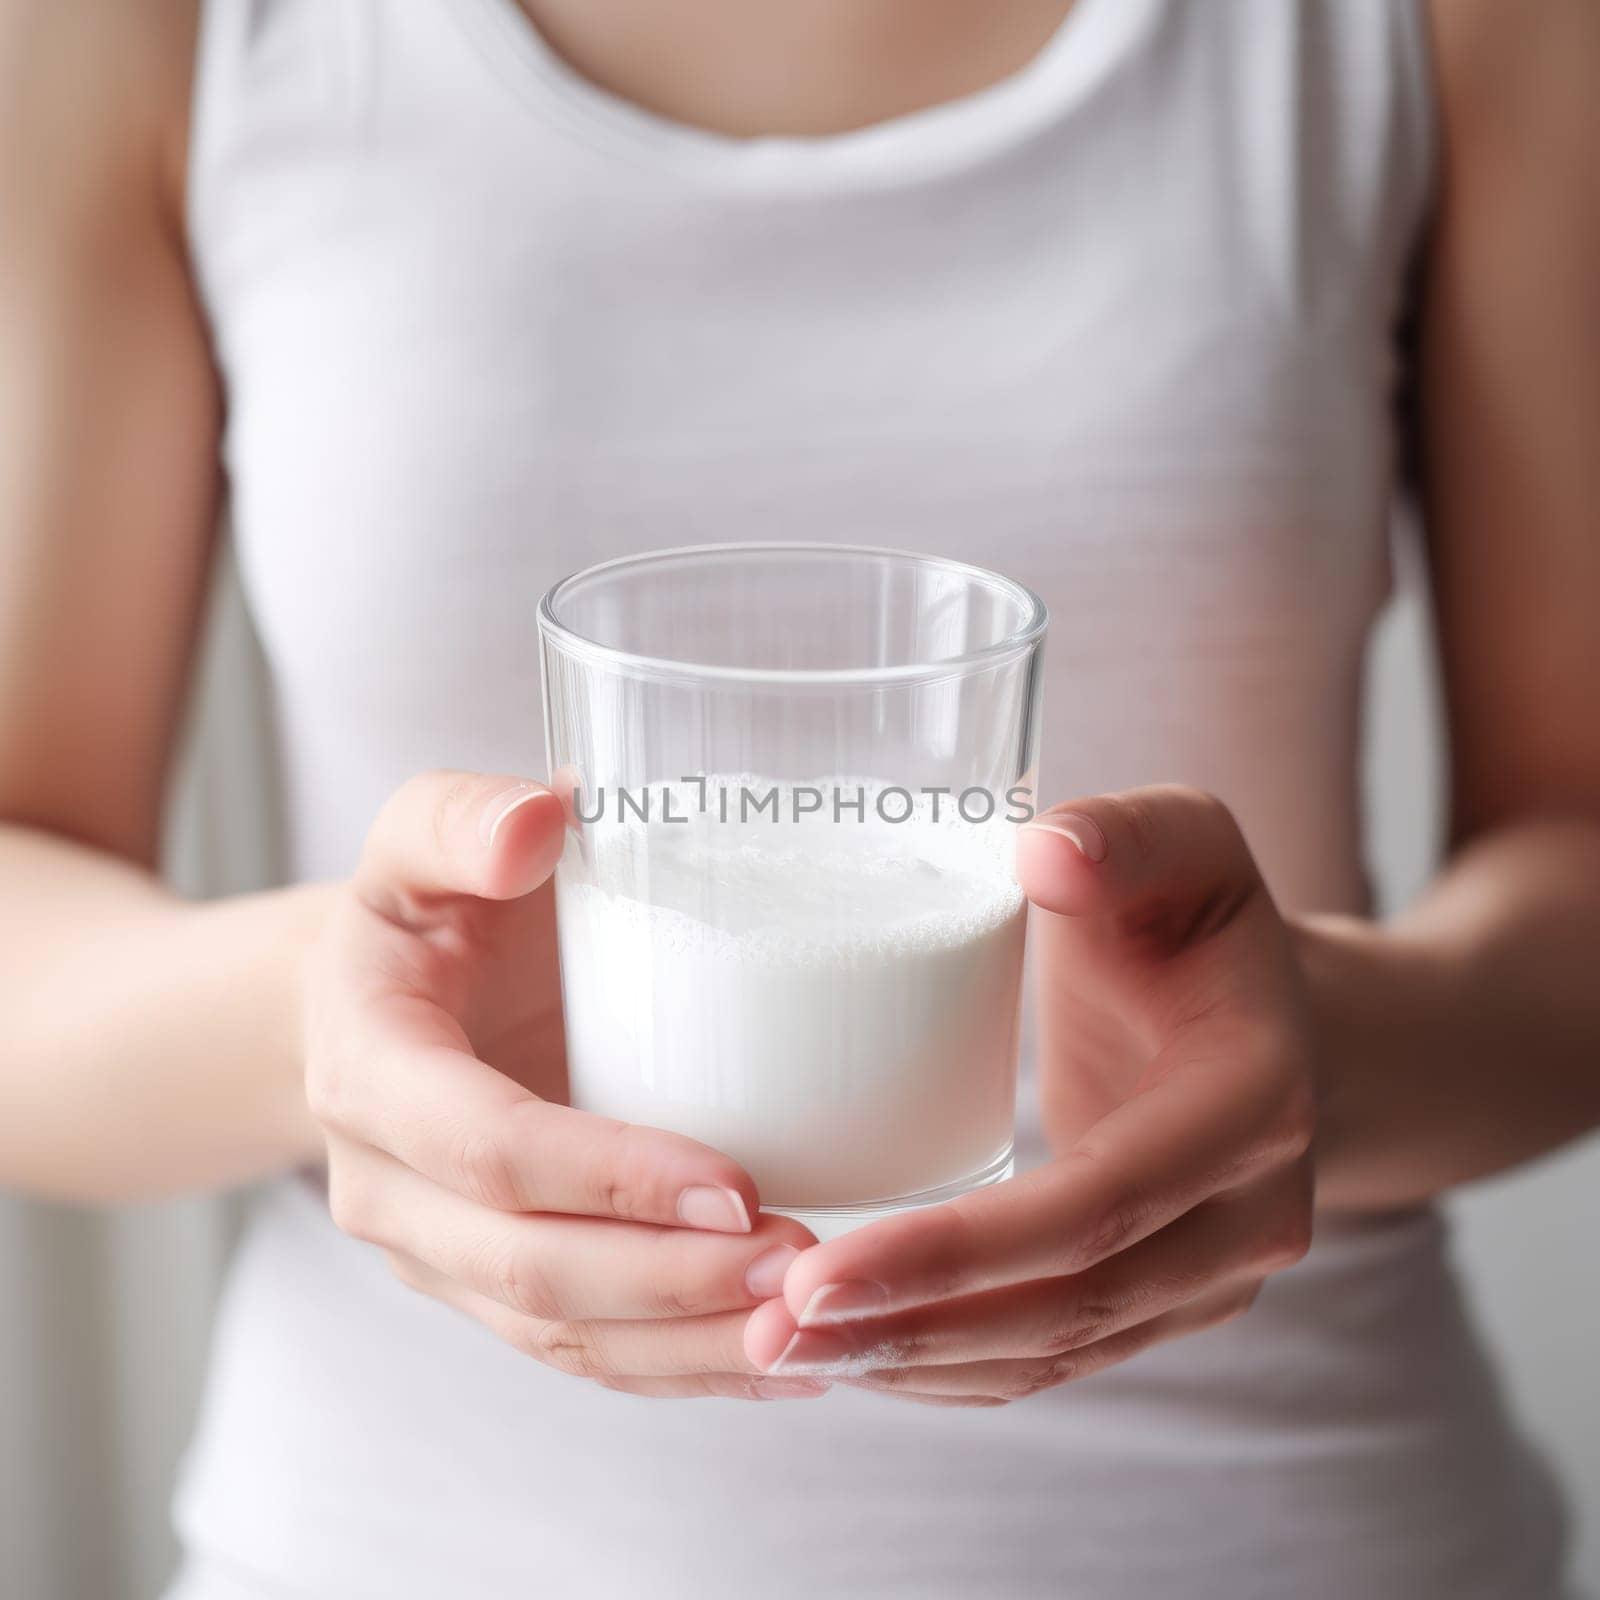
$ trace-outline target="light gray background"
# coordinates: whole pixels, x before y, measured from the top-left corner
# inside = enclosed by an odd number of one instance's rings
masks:
[[[0,1199],[0,1534],[0,1590],[21,1600],[149,1599],[159,1593],[175,1557],[165,1509],[173,1472],[191,1423],[213,1297],[230,1238],[232,1202],[197,1199],[94,1217]],[[1600,1141],[1454,1198],[1458,1251],[1521,1416],[1562,1468],[1578,1519],[1576,1565],[1585,1589],[1600,1595],[1600,1411],[1593,1361],[1600,1348],[1600,1290],[1593,1227],[1600,1190]],[[272,786],[264,741],[260,676],[235,592],[223,584],[173,831],[172,875],[189,892],[228,892],[272,881]],[[1439,762],[1423,609],[1410,582],[1379,629],[1370,692],[1371,856],[1385,907],[1404,902],[1432,870],[1437,832]]]

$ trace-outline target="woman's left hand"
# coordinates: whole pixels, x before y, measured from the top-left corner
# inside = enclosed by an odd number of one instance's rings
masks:
[[[1032,1394],[1117,1363],[1156,1342],[1223,1322],[1247,1309],[1267,1275],[1301,1258],[1310,1242],[1316,1050],[1291,932],[1275,908],[1233,817],[1218,800],[1188,788],[1155,787],[1087,800],[1046,812],[1019,832],[1018,870],[1030,901],[1040,993],[1041,1107],[1054,1158],[1044,1166],[946,1204],[893,1217],[805,1251],[790,1265],[782,1296],[755,1311],[746,1329],[746,1351],[760,1369],[827,1376],[929,1403],[994,1404]]]

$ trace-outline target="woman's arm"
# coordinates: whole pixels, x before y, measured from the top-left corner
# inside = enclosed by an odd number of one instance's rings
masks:
[[[1453,858],[1417,906],[1388,927],[1315,919],[1301,930],[1302,954],[1327,1042],[1329,1094],[1319,1129],[1319,1196],[1330,1204],[1379,1205],[1410,1201],[1536,1155],[1600,1124],[1600,180],[1600,8],[1581,0],[1508,8],[1487,0],[1443,0],[1433,6],[1443,136],[1440,201],[1425,278],[1421,415],[1426,515],[1451,746]]]
[[[298,956],[322,918],[323,890],[300,890],[191,907],[165,892],[154,874],[163,793],[206,586],[217,490],[218,389],[186,268],[180,205],[195,8],[192,0],[5,0],[0,6],[0,1183],[73,1199],[119,1198],[239,1180],[320,1152],[299,1080]]]

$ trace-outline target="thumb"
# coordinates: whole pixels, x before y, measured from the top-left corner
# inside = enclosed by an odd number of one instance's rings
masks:
[[[1175,948],[1230,924],[1254,902],[1267,903],[1266,888],[1238,826],[1225,804],[1210,794],[1181,785],[1158,785],[1072,801],[1041,813],[1018,830],[1017,863],[1020,882],[1030,901],[1044,910],[1070,917],[1110,916],[1130,931]]]
[[[462,894],[504,901],[526,895],[550,877],[563,848],[565,818],[561,801],[549,788],[532,780],[458,772],[428,772],[408,780],[386,802],[369,832],[355,877],[356,894],[379,911],[406,913],[433,898]]]

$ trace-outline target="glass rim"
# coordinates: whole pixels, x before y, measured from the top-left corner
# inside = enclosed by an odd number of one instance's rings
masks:
[[[958,559],[889,547],[820,541],[740,541],[679,546],[616,557],[569,573],[550,587],[539,600],[537,623],[543,640],[575,658],[604,663],[635,676],[695,682],[792,687],[867,687],[926,682],[965,675],[1021,657],[1038,644],[1048,625],[1048,610],[1042,598],[1027,586],[998,572]],[[943,569],[1009,596],[1023,617],[1019,626],[991,644],[950,657],[888,666],[811,669],[726,666],[634,652],[589,638],[561,620],[556,609],[564,592],[578,583],[608,573],[705,556],[763,556],[784,554],[884,559]]]

